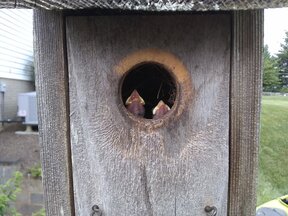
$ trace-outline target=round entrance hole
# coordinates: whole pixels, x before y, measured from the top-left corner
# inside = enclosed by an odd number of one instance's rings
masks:
[[[162,65],[158,63],[150,62],[145,62],[135,66],[126,73],[122,82],[121,93],[123,104],[127,107],[125,103],[134,90],[136,90],[144,101],[143,105],[145,109],[145,113],[143,117],[147,119],[153,119],[153,110],[158,104],[162,100],[171,110],[175,102],[177,93],[177,87],[175,79],[172,73],[169,71]]]

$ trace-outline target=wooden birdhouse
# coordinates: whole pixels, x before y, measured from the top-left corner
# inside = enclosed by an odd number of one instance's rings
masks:
[[[36,39],[36,65],[38,73],[38,83],[42,145],[43,149],[44,178],[48,211],[49,215],[71,215],[118,215],[128,216],[161,215],[200,215],[253,215],[255,206],[255,176],[256,172],[261,70],[262,30],[263,11],[201,13],[132,13],[118,12],[112,13],[88,11],[84,14],[36,11],[35,15]],[[159,117],[155,118],[158,109],[164,109]],[[129,98],[134,91],[138,94],[129,102]],[[156,107],[161,100],[164,104],[160,107]],[[53,210],[49,203],[56,205]],[[134,106],[129,109],[130,102]]]
[[[255,215],[255,185],[256,181],[261,83],[263,22],[263,8],[274,3],[254,0],[255,4],[237,1],[216,1],[166,1],[119,1],[113,0],[105,2],[67,1],[54,2],[46,0],[33,5],[28,3],[18,4],[55,9],[74,9],[59,11],[35,10],[35,52],[40,130],[46,209],[47,215],[81,215],[130,216],[161,215],[198,216],[213,215],[242,216]]]

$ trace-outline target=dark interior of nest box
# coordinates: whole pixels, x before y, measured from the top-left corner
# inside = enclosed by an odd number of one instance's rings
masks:
[[[153,118],[152,110],[158,103],[161,99],[165,103],[171,108],[174,104],[176,99],[176,91],[177,91],[175,79],[169,71],[163,66],[157,63],[151,62],[145,62],[147,63],[142,63],[134,67],[126,73],[122,83],[121,90],[122,100],[125,107],[125,102],[134,90],[137,90],[140,96],[144,99],[145,103],[145,113],[144,118],[149,119]]]

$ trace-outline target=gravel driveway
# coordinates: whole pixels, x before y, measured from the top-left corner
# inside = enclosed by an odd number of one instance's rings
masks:
[[[12,124],[10,125],[5,125],[3,130],[0,133],[0,162],[14,162],[18,161],[20,165],[20,171],[25,172],[29,168],[34,165],[40,163],[40,154],[39,152],[40,148],[38,142],[38,135],[15,135],[15,131],[25,131],[25,126],[18,124]]]

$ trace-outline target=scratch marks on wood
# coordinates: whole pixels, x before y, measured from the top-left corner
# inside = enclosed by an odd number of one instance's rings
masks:
[[[146,171],[146,167],[144,165],[142,168],[142,174],[141,178],[142,182],[142,186],[144,191],[144,200],[146,205],[147,211],[148,216],[153,216],[153,212],[152,205],[150,199],[150,193],[148,183]]]
[[[177,216],[177,200],[175,195],[174,206],[174,216]],[[175,190],[175,192],[176,192],[176,191]]]

